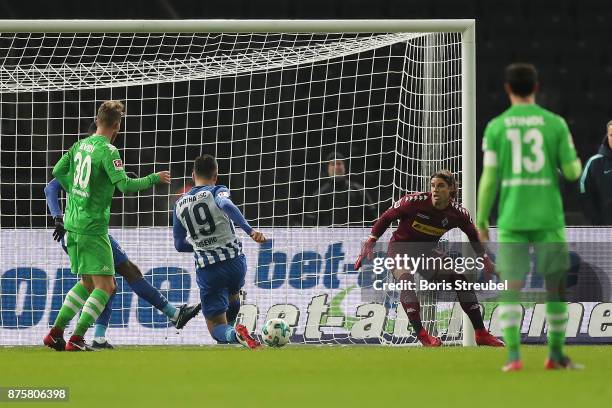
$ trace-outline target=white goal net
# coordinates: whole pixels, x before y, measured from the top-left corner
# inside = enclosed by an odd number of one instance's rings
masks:
[[[292,342],[316,342],[412,344],[416,342],[396,296],[374,290],[371,273],[354,272],[353,264],[374,220],[404,193],[428,190],[429,175],[438,169],[450,169],[465,188],[474,184],[473,174],[464,172],[465,104],[461,32],[378,32],[128,33],[78,32],[0,33],[0,174],[1,180],[0,345],[39,344],[56,316],[65,294],[74,283],[67,256],[52,238],[53,222],[47,211],[43,190],[59,157],[77,140],[86,136],[100,102],[113,98],[125,102],[126,115],[116,142],[127,171],[141,176],[167,169],[173,174],[171,184],[131,195],[114,194],[110,231],[144,275],[174,304],[199,302],[192,255],[174,251],[172,237],[172,207],[177,198],[191,187],[192,160],[204,153],[214,154],[219,164],[219,183],[230,187],[232,199],[254,228],[262,230],[271,239],[260,247],[239,230],[248,264],[241,320],[257,332],[267,318],[282,316],[293,328]],[[120,276],[107,338],[118,344],[213,344],[201,315],[177,333],[162,313],[135,295]],[[451,301],[439,301],[432,293],[420,293],[424,323],[448,343],[461,339],[461,310]]]

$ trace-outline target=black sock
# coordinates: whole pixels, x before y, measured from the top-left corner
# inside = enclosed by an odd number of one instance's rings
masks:
[[[461,306],[463,310],[469,318],[475,330],[484,329],[484,324],[483,319],[478,301],[475,292],[472,290],[458,290],[456,293]],[[459,281],[468,282],[464,275],[454,273],[451,277],[452,283],[455,287],[455,281]]]
[[[233,326],[234,324],[240,309],[240,300],[237,300],[237,301],[229,303],[226,313],[228,324]]]
[[[409,321],[415,332],[418,334],[423,327],[420,316],[420,304],[417,302],[401,302],[402,306],[407,314]]]
[[[459,302],[463,310],[468,316],[475,330],[484,329],[484,324],[480,308],[478,303],[474,302]]]

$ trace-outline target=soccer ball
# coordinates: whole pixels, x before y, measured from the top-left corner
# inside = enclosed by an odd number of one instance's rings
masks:
[[[264,325],[262,329],[262,339],[265,344],[270,347],[281,347],[285,345],[289,342],[289,338],[291,330],[288,324],[282,319],[278,318],[274,318],[267,321]]]

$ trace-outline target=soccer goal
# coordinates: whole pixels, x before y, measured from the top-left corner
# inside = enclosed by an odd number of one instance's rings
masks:
[[[267,318],[282,317],[293,327],[292,342],[413,344],[417,343],[396,296],[375,290],[371,272],[356,273],[352,265],[375,218],[404,193],[428,190],[430,173],[443,168],[451,170],[460,180],[460,202],[473,213],[475,209],[475,20],[211,21],[40,21],[0,20],[0,120],[1,178],[0,345],[38,344],[57,314],[65,294],[74,283],[67,256],[51,237],[52,221],[47,214],[43,190],[59,157],[79,138],[86,136],[101,101],[117,98],[126,104],[126,114],[117,143],[127,171],[142,176],[154,171],[171,170],[172,185],[129,196],[116,193],[112,208],[110,231],[144,275],[174,303],[196,302],[199,298],[192,256],[174,251],[171,227],[173,202],[190,187],[193,158],[206,152],[218,157],[220,183],[229,187],[234,201],[254,228],[264,231],[270,240],[260,247],[239,231],[249,265],[240,319],[257,332]],[[120,276],[108,337],[116,344],[212,344],[202,318],[195,319],[179,333],[169,326],[165,316],[135,295]],[[420,293],[424,323],[448,343],[474,344],[468,330],[462,330],[462,310],[454,302],[437,300],[435,293]]]

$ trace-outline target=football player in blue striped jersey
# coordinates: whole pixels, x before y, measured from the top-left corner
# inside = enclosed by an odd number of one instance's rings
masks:
[[[254,230],[231,200],[229,188],[221,185],[216,185],[218,170],[217,160],[212,155],[204,155],[195,159],[193,173],[195,186],[175,203],[173,215],[173,231],[175,247],[179,252],[193,252],[195,258],[197,281],[200,291],[202,309],[210,333],[217,342],[226,344],[239,343],[250,349],[258,348],[261,344],[252,337],[247,328],[239,323],[232,327],[240,308],[240,290],[244,284],[247,266],[240,239],[236,235],[234,224],[238,226],[257,243],[263,243],[266,239],[263,233]]]

